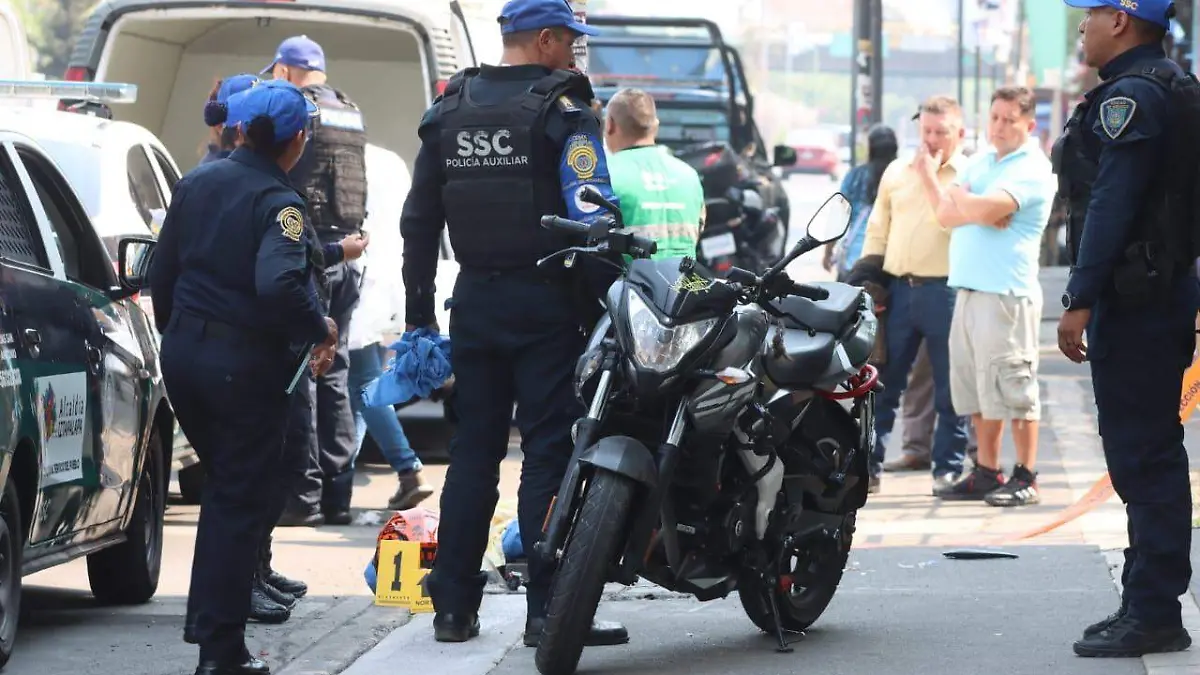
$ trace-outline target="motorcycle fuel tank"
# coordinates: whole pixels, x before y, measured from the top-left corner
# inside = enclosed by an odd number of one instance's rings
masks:
[[[732,425],[734,420],[754,394],[759,381],[757,377],[751,377],[746,383],[730,384],[717,380],[706,381],[695,389],[689,408],[696,430],[702,433],[727,431]],[[718,352],[709,368],[717,371],[728,367],[744,369],[757,376],[757,358],[768,330],[768,322],[764,311],[751,307],[740,307],[729,320],[734,322],[736,329],[733,339]]]

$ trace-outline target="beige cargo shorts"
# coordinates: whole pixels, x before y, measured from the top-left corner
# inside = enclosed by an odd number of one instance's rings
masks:
[[[1038,420],[1040,416],[1040,398],[1038,381],[1039,331],[1043,300],[1040,293],[1031,298],[960,289],[957,293],[949,338],[950,384],[953,406],[958,415],[979,415],[986,420]]]

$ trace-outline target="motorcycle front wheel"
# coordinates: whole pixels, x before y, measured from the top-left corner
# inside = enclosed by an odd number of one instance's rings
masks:
[[[857,513],[852,511],[844,519],[840,534],[836,539],[817,540],[795,555],[784,557],[780,569],[774,570],[775,576],[787,579],[788,584],[776,584],[770,589],[758,574],[746,573],[739,582],[738,593],[744,610],[750,620],[763,631],[774,634],[775,625],[771,609],[769,594],[773,594],[778,608],[782,627],[789,632],[799,632],[807,629],[818,620],[834,597],[841,580],[851,548]]]
[[[570,675],[575,672],[608,576],[609,567],[622,544],[634,494],[634,485],[632,479],[598,468],[589,480],[578,517],[567,540],[561,560],[554,577],[544,629],[535,656],[536,667],[541,675]]]

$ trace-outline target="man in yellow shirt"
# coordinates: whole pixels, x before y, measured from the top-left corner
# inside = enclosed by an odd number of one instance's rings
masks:
[[[919,348],[924,339],[933,373],[937,422],[932,451],[933,491],[950,486],[962,472],[967,438],[967,421],[956,414],[951,400],[948,346],[955,293],[948,285],[950,233],[939,225],[935,212],[941,197],[935,185],[949,186],[966,162],[960,148],[964,133],[962,109],[955,99],[938,95],[924,102],[917,117],[922,142],[912,160],[897,159],[884,171],[869,221],[862,256],[881,256],[883,271],[895,278],[890,287],[886,336],[888,359],[880,375],[885,389],[877,401],[875,425],[878,436],[871,463],[873,488],[877,485],[886,447],[896,419],[897,410]]]

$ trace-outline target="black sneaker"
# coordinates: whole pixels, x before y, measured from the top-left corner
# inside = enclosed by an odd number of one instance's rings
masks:
[[[999,471],[977,466],[957,481],[945,487],[935,485],[934,496],[944,500],[960,501],[983,500],[987,494],[993,492],[1004,485],[1004,475]]]
[[[1011,507],[1040,504],[1040,497],[1037,485],[1037,475],[1018,463],[1004,485],[987,494],[984,499],[988,505],[996,507]]]
[[[1185,651],[1192,643],[1189,633],[1181,625],[1166,627],[1152,626],[1126,615],[1100,632],[1073,643],[1073,650],[1078,656],[1105,658],[1132,658],[1154,653],[1163,653]]]

